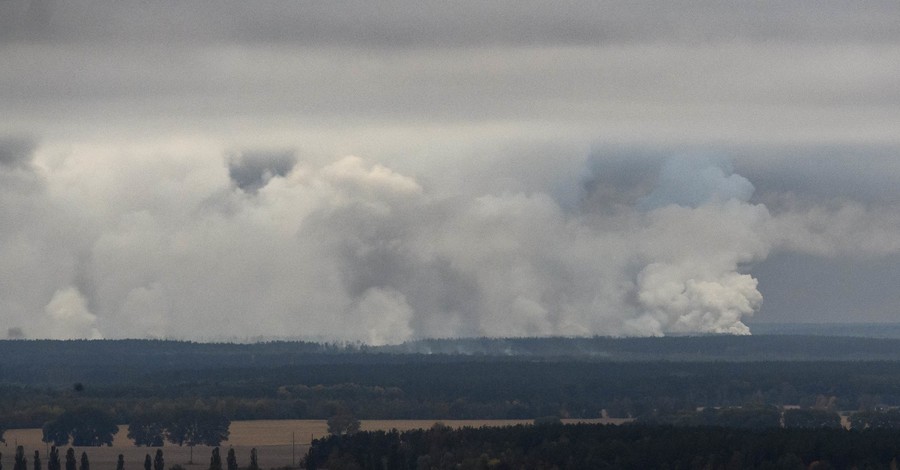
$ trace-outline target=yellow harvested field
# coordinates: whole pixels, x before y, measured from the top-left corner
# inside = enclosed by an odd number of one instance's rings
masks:
[[[296,466],[308,450],[311,439],[323,437],[328,433],[325,420],[259,420],[255,421],[236,421],[231,424],[229,440],[221,445],[223,462],[228,448],[234,448],[240,467],[246,467],[249,462],[250,448],[257,448],[260,467],[264,469]],[[77,458],[83,451],[87,453],[93,470],[111,470],[115,468],[118,455],[123,453],[126,470],[143,470],[143,462],[146,454],[154,455],[157,448],[135,447],[127,437],[127,425],[120,425],[120,431],[116,436],[112,447],[99,447],[75,448]],[[362,430],[407,430],[428,428],[439,422],[454,428],[530,424],[533,420],[362,420],[361,425]],[[44,469],[49,446],[41,441],[41,429],[12,429],[5,433],[6,445],[0,444],[3,468],[13,468],[13,457],[16,445],[23,445],[29,458],[29,468],[33,468],[31,460],[35,449],[40,451]],[[193,449],[193,464],[189,463],[191,459],[191,449],[167,444],[163,448],[166,467],[179,464],[190,470],[200,470],[208,468],[211,448],[199,445]],[[624,420],[604,419],[585,419],[581,420],[565,419],[565,423],[585,422],[590,423],[619,424]],[[60,455],[64,461],[65,448]]]

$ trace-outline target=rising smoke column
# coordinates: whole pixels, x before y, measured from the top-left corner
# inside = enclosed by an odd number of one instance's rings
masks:
[[[663,334],[671,332],[749,334],[749,329],[740,319],[754,314],[763,298],[757,287],[757,280],[739,271],[740,267],[765,258],[770,250],[764,228],[770,217],[765,206],[748,204],[753,192],[753,185],[746,179],[732,172],[726,163],[702,157],[673,157],[664,162],[660,173],[658,186],[647,196],[641,199],[638,206],[647,211],[647,230],[655,233],[644,247],[646,266],[637,274],[637,304],[643,313],[628,323],[642,333]]]
[[[770,248],[764,232],[770,217],[765,207],[748,203],[754,187],[718,160],[677,157],[664,163],[646,192],[617,196],[615,210],[593,210],[598,195],[611,193],[600,180],[579,206],[562,203],[545,191],[450,195],[436,193],[418,179],[359,157],[344,157],[320,166],[281,152],[245,152],[225,158],[131,155],[128,159],[95,153],[69,156],[60,165],[28,165],[36,196],[22,199],[22,191],[7,188],[3,210],[11,214],[29,204],[30,244],[53,248],[54,257],[30,258],[52,275],[37,275],[24,295],[12,288],[15,269],[2,266],[6,323],[22,329],[27,337],[166,337],[196,339],[284,337],[388,343],[423,337],[579,335],[661,335],[669,333],[748,333],[742,319],[753,313],[762,300],[755,281],[741,269],[765,257]],[[23,179],[21,157],[0,168]]]

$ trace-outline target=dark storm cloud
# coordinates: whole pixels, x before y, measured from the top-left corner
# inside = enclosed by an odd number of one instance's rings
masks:
[[[255,193],[260,189],[266,186],[273,177],[284,177],[293,169],[297,162],[297,158],[292,151],[272,152],[260,152],[244,152],[230,157],[228,161],[228,168],[229,176],[235,185],[242,190],[249,193]]]
[[[686,1],[659,2],[646,0],[629,2],[577,1],[558,4],[532,1],[376,2],[359,1],[335,2],[260,1],[256,2],[126,2],[104,1],[59,2],[50,0],[8,1],[0,3],[0,27],[8,40],[37,39],[48,41],[142,41],[153,39],[171,41],[250,42],[293,42],[314,45],[399,46],[515,44],[532,45],[620,43],[625,42],[747,40],[809,40],[813,41],[852,40],[880,41],[900,36],[900,8],[895,1],[852,3],[837,1]]]

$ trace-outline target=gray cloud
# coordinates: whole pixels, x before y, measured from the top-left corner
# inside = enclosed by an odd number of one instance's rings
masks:
[[[749,200],[755,189],[747,179],[734,173],[727,162],[717,162],[713,159],[695,156],[687,157],[682,156],[668,159],[662,167],[657,185],[651,193],[639,200],[640,207],[647,209],[657,208],[672,203],[689,207],[697,207],[712,201],[721,201],[736,200],[745,202]]]
[[[12,340],[24,339],[26,338],[23,330],[19,327],[12,327],[7,329],[7,339],[14,339]]]
[[[33,153],[36,146],[34,142],[28,139],[20,138],[0,138],[0,165],[9,168],[23,168],[29,166],[33,157]]]
[[[538,2],[341,3],[253,2],[128,3],[93,0],[82,2],[0,2],[0,30],[8,34],[0,51],[0,125],[11,132],[33,132],[52,140],[116,140],[140,146],[187,135],[227,148],[296,148],[299,144],[328,152],[364,154],[374,158],[430,152],[451,147],[473,152],[537,145],[578,147],[582,156],[597,142],[634,146],[726,143],[783,145],[814,142],[896,144],[900,89],[896,86],[899,25],[896,2],[870,2],[863,8],[843,2],[573,2],[562,8]]]
[[[57,2],[49,0],[7,1],[0,4],[1,31],[6,31],[7,40],[37,39],[47,41],[141,41],[165,39],[170,42],[256,42],[351,46],[455,46],[497,44],[541,45],[677,41],[689,42],[751,40],[805,40],[810,41],[859,40],[874,41],[895,40],[900,34],[896,19],[900,11],[894,1],[873,1],[860,6],[838,1],[752,2],[729,1],[621,2],[568,2],[562,6],[536,2],[421,2],[393,1],[376,3],[357,1],[335,4],[301,3],[287,1],[158,3],[125,4],[111,1]]]
[[[228,168],[229,176],[236,186],[247,193],[255,193],[266,185],[274,177],[285,177],[292,169],[298,160],[292,151],[282,151],[280,152],[244,152],[233,156],[228,159]]]
[[[63,239],[37,234],[28,243],[57,247],[36,274],[40,287],[8,298],[18,305],[8,322],[38,326],[24,329],[30,335],[53,337],[151,336],[219,338],[237,332],[251,336],[284,335],[384,343],[429,336],[588,334],[651,335],[689,331],[747,333],[741,318],[752,314],[760,300],[754,279],[738,271],[739,264],[764,258],[769,248],[765,236],[766,210],[716,193],[688,208],[676,198],[648,210],[608,214],[570,212],[545,191],[441,196],[409,176],[354,156],[321,165],[291,162],[281,167],[280,176],[257,186],[254,199],[226,191],[236,176],[207,158],[181,163],[155,157],[123,164],[114,153],[106,157],[90,154],[78,157],[109,174],[105,177],[71,162],[47,173],[48,194],[40,203],[44,211],[34,224],[37,229],[56,226]],[[83,220],[91,220],[93,230],[75,237],[62,235]],[[229,198],[232,210],[224,212],[208,204],[210,197]],[[270,168],[271,158],[253,158],[247,168]],[[143,186],[127,184],[132,175],[140,175]],[[712,171],[711,176],[729,182],[729,174]],[[669,191],[686,180],[665,181]],[[58,273],[42,279],[41,268]],[[249,182],[258,184],[260,172],[252,173]],[[16,292],[11,284],[1,286],[5,292]],[[710,234],[708,225],[723,226]]]
[[[0,126],[10,135],[40,135],[40,140],[0,140],[0,319],[30,337],[173,336],[285,335],[390,342],[423,335],[652,334],[695,331],[742,332],[750,315],[775,316],[759,299],[771,295],[792,320],[816,317],[789,289],[795,272],[779,268],[781,256],[813,269],[834,269],[821,283],[839,282],[841,268],[860,272],[876,286],[893,268],[861,269],[874,259],[893,260],[900,248],[898,140],[900,22],[896,2],[669,2],[580,2],[552,5],[537,2],[131,3],[91,0],[83,2],[0,1]],[[822,285],[819,304],[840,289]],[[295,154],[231,149],[299,149]]]
[[[724,151],[679,149],[673,158],[653,150],[598,150],[591,158],[550,168],[538,179],[525,169],[504,174],[513,182],[493,189],[476,182],[453,193],[438,177],[419,179],[366,159],[351,156],[323,162],[295,161],[289,154],[245,153],[225,168],[220,155],[162,156],[155,152],[122,158],[118,152],[77,151],[56,162],[38,147],[32,166],[43,169],[41,192],[11,199],[22,190],[5,188],[2,208],[14,222],[3,233],[4,264],[0,268],[4,323],[20,327],[28,337],[173,337],[199,339],[266,336],[342,339],[384,343],[429,336],[642,335],[694,332],[743,333],[769,291],[780,307],[790,300],[789,272],[774,257],[809,260],[897,256],[900,215],[886,207],[847,202],[842,205],[786,205],[774,211],[750,197],[751,183],[735,170],[750,165],[764,181],[764,157],[745,154],[732,165],[727,159],[691,155],[724,155]],[[466,172],[503,174],[473,160],[448,182],[467,181]],[[252,199],[233,189],[237,180],[256,191]],[[780,186],[759,184],[775,194]]]
[[[861,259],[849,254],[837,257],[825,257],[799,253],[787,253],[771,257],[755,266],[751,273],[760,280],[759,290],[765,294],[765,299],[756,318],[760,321],[775,322],[803,320],[821,322],[896,322],[897,306],[900,302],[900,292],[894,287],[900,273],[900,258],[897,254]]]
[[[900,194],[896,191],[900,170],[900,148],[893,146],[877,146],[865,145],[857,146],[837,145],[833,146],[812,145],[775,148],[760,148],[735,152],[749,155],[738,164],[740,172],[757,182],[757,199],[778,211],[784,204],[803,204],[808,205],[852,201],[875,206],[890,206],[900,203]]]

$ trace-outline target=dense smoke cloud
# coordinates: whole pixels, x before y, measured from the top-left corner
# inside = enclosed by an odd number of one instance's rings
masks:
[[[321,165],[296,160],[290,155],[247,152],[241,158],[130,157],[127,164],[113,156],[73,155],[53,168],[42,163],[41,188],[29,198],[9,200],[18,191],[4,186],[5,209],[12,217],[20,203],[35,206],[4,231],[4,248],[11,251],[19,242],[19,263],[3,263],[4,323],[30,337],[157,337],[198,338],[295,337],[353,340],[381,344],[421,337],[563,335],[661,335],[669,333],[749,333],[744,321],[754,313],[763,298],[745,267],[766,258],[774,246],[794,236],[784,226],[803,231],[797,213],[775,219],[763,205],[751,203],[752,185],[719,159],[676,156],[660,162],[646,194],[615,198],[621,203],[617,211],[597,210],[603,177],[591,182],[593,163],[570,185],[583,188],[581,205],[567,206],[544,191],[449,196],[437,194],[415,178],[359,157],[346,157]],[[17,289],[16,277],[28,277],[33,285]],[[5,260],[18,259],[8,251]]]
[[[897,60],[900,38],[897,1],[883,0],[860,7],[839,1],[611,2],[577,1],[564,8],[538,2],[386,2],[306,3],[293,1],[156,3],[148,2],[15,0],[0,2],[0,124],[7,134],[41,138],[0,138],[0,319],[9,337],[172,337],[198,339],[279,336],[389,342],[424,336],[585,334],[646,335],[695,332],[746,333],[750,316],[768,321],[840,319],[845,296],[862,319],[894,319],[889,294],[864,295],[897,270],[900,248]],[[835,274],[801,292],[793,284],[808,269]],[[859,289],[841,292],[848,269]]]

